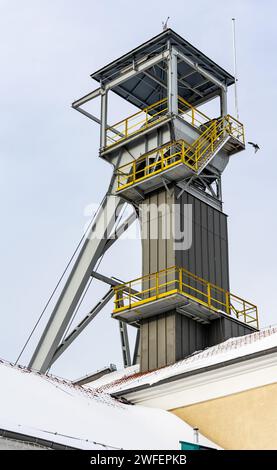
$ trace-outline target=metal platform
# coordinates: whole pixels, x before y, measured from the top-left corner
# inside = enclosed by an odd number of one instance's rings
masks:
[[[143,319],[152,317],[162,313],[167,312],[172,308],[172,310],[177,309],[179,313],[181,313],[202,323],[210,323],[210,321],[219,317],[222,313],[220,310],[218,313],[198,303],[178,292],[177,292],[163,298],[152,301],[148,303],[119,312],[112,315],[114,318],[131,323],[138,322]]]
[[[161,172],[155,175],[150,175],[146,178],[140,181],[122,189],[117,191],[117,194],[124,196],[127,200],[135,201],[144,199],[144,195],[157,189],[163,186],[165,182],[168,183],[181,181],[188,176],[194,174],[193,170],[191,170],[188,166],[181,162],[176,165]]]

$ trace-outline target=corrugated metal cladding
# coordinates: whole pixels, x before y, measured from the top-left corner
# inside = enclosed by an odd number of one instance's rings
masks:
[[[223,213],[185,191],[178,199],[179,189],[175,188],[172,192],[162,189],[153,193],[143,201],[142,205],[148,210],[141,211],[142,249],[142,274],[147,275],[175,265],[184,268],[195,275],[208,281],[225,290],[229,290],[228,236],[227,235],[227,216]],[[141,321],[140,355],[141,371],[152,370],[175,362],[197,351],[221,342],[231,337],[250,333],[254,330],[233,319],[223,316],[213,321],[209,324],[202,324],[184,315],[179,314],[175,310]],[[174,243],[174,229],[176,222],[182,232],[188,233],[189,223],[192,223],[191,237],[192,241],[191,245],[187,250]],[[194,289],[206,292],[201,282],[188,279],[183,277],[183,282],[191,287],[191,294],[203,301],[208,299]],[[223,303],[218,303],[218,308],[224,311],[225,293],[219,293],[212,289],[212,297]],[[144,281],[143,288],[153,287],[149,281]],[[188,215],[187,205],[191,205],[191,220]]]
[[[142,252],[142,275],[156,272],[175,265],[183,267],[194,274],[220,287],[225,290],[229,290],[228,238],[227,233],[227,216],[223,213],[185,191],[178,199],[179,189],[172,193],[162,189],[149,196],[140,206],[145,208],[141,212]],[[178,244],[174,245],[173,232],[173,219],[179,217],[179,227],[182,232],[187,233],[188,222],[186,205],[191,205],[192,213],[192,242],[189,249],[178,249]],[[201,289],[201,285],[191,282],[192,287]],[[224,301],[223,295],[218,297],[213,291],[215,297]],[[178,210],[173,209],[174,204],[178,205]]]
[[[187,250],[177,250],[175,253],[176,265],[181,266],[200,277],[226,290],[229,290],[229,273],[228,250],[227,216],[223,213],[188,193],[184,192],[179,199],[177,197],[179,189],[176,193],[175,204],[180,204],[181,222],[181,230],[184,230],[185,219],[184,214],[184,205],[191,204],[192,208],[192,241],[191,248]]]
[[[176,312],[173,311],[148,319],[142,321],[140,325],[140,370],[145,371],[152,370],[176,362]]]
[[[175,255],[173,247],[172,229],[173,221],[172,208],[175,198],[173,193],[169,194],[165,189],[163,189],[151,194],[148,198],[146,198],[140,206],[141,240],[142,238],[142,275],[153,273],[175,265]]]
[[[227,318],[223,316],[214,320],[209,324],[202,324],[175,311],[170,311],[143,321],[140,327],[141,340],[140,347],[140,367],[142,372],[162,367],[173,363],[186,357],[195,352],[222,342],[232,337],[241,336],[251,333],[256,330],[249,326],[243,324],[232,318]]]
[[[256,330],[250,326],[245,325],[233,318],[229,318],[222,316],[214,320],[209,324],[201,324],[181,314],[176,314],[176,360],[180,360],[198,350],[218,344],[230,338],[244,335],[252,333]]]

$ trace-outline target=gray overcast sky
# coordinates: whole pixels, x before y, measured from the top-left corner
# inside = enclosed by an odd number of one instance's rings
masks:
[[[0,194],[1,208],[1,310],[0,357],[14,361],[81,236],[87,219],[83,209],[90,203],[100,202],[106,190],[112,168],[98,158],[99,127],[70,108],[71,102],[94,88],[96,84],[89,78],[89,74],[160,32],[162,20],[170,15],[170,26],[227,70],[232,71],[232,46],[231,17],[236,16],[237,27],[240,117],[246,128],[247,139],[257,141],[262,149],[254,156],[251,147],[234,157],[223,176],[224,209],[229,217],[231,291],[259,305],[262,326],[276,323],[276,175],[277,167],[275,149],[276,123],[274,107],[276,103],[276,22],[277,6],[274,0],[234,0],[230,2],[215,0],[192,2],[181,0],[100,1],[86,0],[0,0],[0,66],[1,119],[0,128],[1,150]],[[112,305],[104,310],[53,368],[54,373],[71,378],[87,373],[111,362],[121,365],[121,355],[117,322],[110,319]],[[140,242],[124,240],[118,243],[102,261],[101,272],[128,280],[140,275]],[[96,301],[106,288],[95,281],[77,319]],[[46,320],[46,316],[21,361],[26,365]],[[233,92],[229,95],[230,113],[234,115]],[[114,113],[124,117],[124,104]]]

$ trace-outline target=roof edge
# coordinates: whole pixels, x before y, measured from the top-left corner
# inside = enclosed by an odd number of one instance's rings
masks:
[[[273,348],[257,351],[253,353],[243,356],[231,359],[227,361],[220,362],[215,364],[186,372],[185,372],[162,379],[152,384],[143,384],[136,387],[131,388],[112,393],[110,395],[115,398],[119,398],[120,396],[124,396],[135,392],[157,387],[171,382],[181,380],[185,378],[214,370],[223,368],[228,366],[260,357],[275,353],[277,352],[277,346],[274,346]]]
[[[230,73],[211,59],[205,54],[177,33],[173,29],[169,28],[165,31],[163,31],[157,35],[144,42],[130,51],[115,59],[108,64],[102,67],[96,71],[89,76],[99,82],[101,80],[95,76],[99,74],[104,72],[116,64],[117,62],[128,58],[128,56],[131,56],[135,54],[141,49],[146,46],[150,45],[160,39],[164,37],[169,37],[173,36],[177,40],[180,42],[186,43],[188,47],[192,48],[195,53],[201,54],[204,59],[211,63],[211,65],[216,67],[222,74],[227,76],[227,78],[232,82],[228,84],[231,85],[235,83],[235,77]]]

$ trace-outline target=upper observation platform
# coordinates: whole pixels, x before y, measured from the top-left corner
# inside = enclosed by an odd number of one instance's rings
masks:
[[[134,159],[143,154],[170,141],[182,139],[187,140],[191,143],[196,139],[199,133],[191,129],[189,124],[195,124],[196,108],[210,100],[216,97],[220,97],[220,113],[215,118],[227,116],[227,90],[229,86],[235,83],[234,77],[171,29],[167,29],[161,33],[95,72],[90,76],[99,83],[99,87],[76,101],[71,106],[100,124],[100,155],[111,160],[114,156],[118,158],[117,150],[128,144]],[[123,116],[121,121],[111,125],[109,121],[115,121],[110,113],[112,109],[108,104],[108,91],[112,91],[137,108],[135,113],[127,118]],[[101,109],[99,118],[81,107],[97,97],[101,97]],[[180,123],[180,102],[182,118],[187,114],[192,116],[192,122]],[[198,109],[198,115],[203,121],[204,114]],[[120,107],[116,107],[117,117],[120,112]],[[129,162],[123,158],[122,164]],[[204,131],[200,127],[200,135]],[[151,141],[148,146],[147,139]],[[145,136],[144,142],[141,136]],[[158,136],[158,132],[163,135]]]

